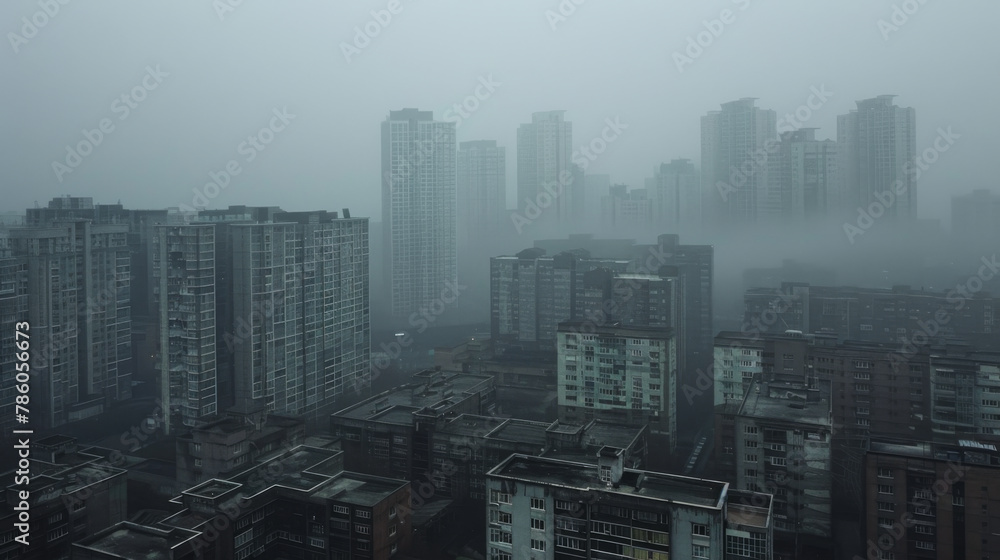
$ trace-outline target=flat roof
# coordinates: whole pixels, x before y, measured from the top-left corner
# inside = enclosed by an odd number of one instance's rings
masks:
[[[363,507],[372,507],[384,500],[408,484],[406,481],[371,477],[356,473],[344,473],[312,494],[315,498],[330,499]]]
[[[489,472],[489,476],[552,486],[559,486],[587,492],[599,492],[624,496],[629,496],[712,509],[722,509],[728,491],[729,483],[633,469],[624,469],[618,488],[612,487],[601,481],[597,465],[571,462],[554,459],[514,454]]]
[[[367,399],[358,404],[336,412],[332,417],[362,420],[374,420],[410,424],[413,419],[396,412],[381,416],[387,409],[400,406],[399,410],[418,410],[428,407],[439,410],[460,402],[468,391],[492,380],[492,376],[470,374],[455,372],[421,372],[413,376],[414,382],[393,389]]]
[[[112,555],[122,558],[148,560],[169,560],[173,557],[171,550],[187,541],[197,538],[200,533],[186,529],[174,528],[167,530],[135,524],[130,522],[122,522],[116,525],[78,542],[75,546],[88,550]]]
[[[810,402],[801,398],[785,398],[788,393],[800,394],[804,395],[807,391],[799,387],[782,384],[755,383],[748,392],[738,414],[740,416],[762,419],[773,419],[791,423],[808,424],[828,427],[832,426],[831,407],[829,392],[819,391],[819,400]]]

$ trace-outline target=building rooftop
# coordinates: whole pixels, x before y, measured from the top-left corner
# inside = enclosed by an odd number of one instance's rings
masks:
[[[179,528],[164,529],[140,525],[129,522],[122,522],[79,541],[75,546],[87,550],[132,560],[171,560],[173,556],[170,551],[199,536],[200,532]]]
[[[755,383],[746,396],[738,414],[745,417],[780,420],[785,422],[829,427],[832,425],[831,404],[828,391],[823,391],[816,389],[805,389],[800,386],[774,383]]]
[[[771,525],[772,503],[772,495],[763,493],[745,490],[731,489],[729,493],[727,508],[727,522],[731,525],[737,525],[765,529]]]
[[[614,487],[600,480],[599,469],[596,465],[514,454],[490,471],[488,475],[493,477],[568,488],[580,491],[638,497],[667,502],[721,510],[725,504],[729,483],[633,469],[624,469],[620,483]]]
[[[959,440],[957,445],[944,443],[891,441],[887,440],[873,440],[869,446],[869,452],[875,454],[892,455],[919,459],[954,462],[963,464],[993,467],[1000,467],[1000,452],[995,444],[980,442],[973,440]]]
[[[448,408],[464,399],[466,395],[489,385],[493,378],[489,376],[450,372],[428,372],[424,371],[413,376],[413,382],[382,393],[353,406],[334,413],[334,417],[349,419],[380,421],[411,424],[412,418],[403,414],[412,415],[412,412],[426,408],[440,412],[446,412]],[[379,415],[393,407],[399,407],[405,413],[393,412],[385,415],[384,419]]]
[[[345,472],[312,494],[313,498],[328,499],[363,507],[372,507],[390,496],[408,484],[406,481],[396,480],[369,476],[362,474]]]

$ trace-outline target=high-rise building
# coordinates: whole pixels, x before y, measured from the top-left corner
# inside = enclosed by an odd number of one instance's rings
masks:
[[[578,185],[567,184],[566,177],[572,177],[575,171],[571,160],[572,144],[572,123],[565,120],[563,110],[532,113],[532,122],[520,125],[517,132],[517,211],[524,214],[526,206],[539,203],[539,197],[552,199],[551,204],[543,209],[538,223],[570,226],[577,218],[574,196],[575,190],[580,189]]]
[[[651,438],[664,446],[656,445],[658,464],[665,462],[662,451],[673,452],[676,447],[677,433],[677,351],[675,337],[671,329],[595,325],[586,321],[560,322],[558,333],[557,400],[560,418],[571,423],[581,423],[596,418],[630,424],[649,425]]]
[[[815,550],[828,550],[832,543],[832,441],[834,425],[831,416],[831,403],[828,389],[780,383],[755,383],[754,388],[748,392],[735,419],[736,486],[743,490],[766,492],[774,495],[775,537],[783,549],[793,549],[795,558],[814,558]]]
[[[1000,455],[995,444],[972,439],[935,443],[910,439],[873,441],[867,454],[863,479],[865,491],[865,507],[862,514],[866,558],[894,558],[898,560],[933,558],[992,558],[1000,554],[1000,542],[994,528],[998,522],[995,504],[1000,487]]]
[[[132,365],[130,295],[130,257],[127,245],[127,226],[98,224],[84,218],[55,219],[45,224],[20,227],[10,230],[14,257],[23,258],[27,271],[27,313],[20,320],[30,322],[32,347],[32,401],[41,404],[30,417],[45,427],[53,427],[99,414],[111,403],[131,398]]]
[[[343,217],[331,212],[285,212],[278,208],[231,207],[227,210],[202,212],[196,222],[158,227],[153,276],[158,287],[162,394],[171,396],[171,426],[192,425],[231,407],[246,412],[257,410],[311,417],[331,411],[343,394],[370,386],[370,325],[368,219]]]
[[[676,233],[698,231],[702,224],[702,190],[697,170],[689,159],[675,159],[668,163],[661,164],[655,171],[653,178],[648,180],[647,184],[653,209],[653,219],[660,231],[670,231]]]
[[[993,312],[998,306],[997,299],[984,291],[963,294],[954,290],[934,291],[901,286],[885,289],[812,286],[808,284],[784,282],[779,289],[750,289],[745,294],[745,322],[759,321],[763,314],[774,315],[774,329],[801,331],[805,333],[834,333],[841,339],[896,344],[900,351],[907,346],[923,346],[933,337],[948,337],[963,340],[982,350],[1000,350],[1000,340],[996,335],[1000,318]],[[941,312],[947,313],[943,318],[937,315]]]
[[[515,454],[509,457],[487,473],[487,558],[508,560],[526,558],[693,558],[770,560],[772,556],[772,508],[770,495],[751,492],[731,493],[729,483],[625,468],[621,449],[605,445],[597,454],[597,465]]]
[[[780,210],[780,197],[769,178],[769,159],[776,143],[776,113],[772,110],[759,109],[752,97],[722,104],[721,110],[710,112],[701,119],[702,194],[704,199],[705,218],[713,228],[735,225],[766,223],[778,217]]]
[[[510,221],[506,214],[506,149],[492,140],[465,141],[459,144],[457,161],[458,241],[466,248],[473,248],[494,237],[500,232],[502,227],[510,227]]]
[[[281,414],[311,416],[330,411],[343,394],[370,386],[370,301],[368,287],[368,220],[329,212],[284,212],[278,209],[270,213],[269,221],[219,223],[216,237],[223,248],[217,269],[220,353],[227,354],[220,362],[224,387],[232,386],[232,404],[244,408],[262,407]]]
[[[653,206],[647,189],[633,189],[629,191],[627,185],[613,185],[602,199],[602,224],[606,229],[621,232],[625,231],[648,232],[653,228]]]
[[[27,335],[29,343],[33,335],[30,329],[31,325],[18,327],[18,323],[26,322],[28,314],[28,299],[27,266],[24,258],[15,255],[13,242],[9,230],[0,228],[0,328],[5,333],[0,339],[0,434],[0,438],[13,437],[11,429],[17,429],[15,404],[16,396],[23,393],[16,391],[18,368],[17,355],[19,351],[16,345],[18,341],[15,332],[20,331]]]
[[[219,410],[217,355],[216,230],[212,224],[157,225],[152,240],[151,258],[152,262],[153,294],[159,320],[159,357],[158,361],[161,405],[164,412],[164,428],[167,433],[182,426],[193,427],[200,420],[215,414]]]
[[[840,187],[838,180],[838,144],[832,140],[816,140],[814,128],[803,128],[783,133],[775,154],[769,158],[771,164],[770,179],[780,195],[780,218],[785,223],[803,224],[827,217],[833,209],[838,208]]]
[[[457,263],[456,134],[454,122],[434,121],[432,111],[404,110],[392,111],[382,125],[382,214],[385,274],[388,281],[391,315],[395,320],[405,319],[440,298],[447,286],[457,284]]]
[[[871,203],[889,199],[891,191],[893,202],[886,205],[884,215],[902,219],[915,219],[917,215],[917,183],[913,167],[917,154],[915,109],[896,106],[893,101],[894,95],[881,95],[875,98],[857,101],[857,109],[837,118],[837,139],[840,162],[840,197],[843,211],[853,217],[859,208],[867,209]]]

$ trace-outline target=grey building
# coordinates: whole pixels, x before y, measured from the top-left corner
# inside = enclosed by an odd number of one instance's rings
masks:
[[[216,233],[214,225],[172,225],[156,226],[151,249],[153,292],[159,323],[158,365],[161,399],[164,412],[164,428],[167,433],[182,426],[190,427],[219,411],[217,359],[216,268]]]
[[[886,206],[885,215],[901,219],[915,220],[917,213],[917,190],[916,177],[912,170],[917,155],[915,109],[895,106],[894,95],[881,95],[874,98],[857,101],[857,109],[837,118],[837,139],[840,161],[840,196],[845,214],[855,218],[859,209],[867,209],[870,204],[893,193],[894,202]]]
[[[457,165],[458,243],[468,248],[474,248],[489,240],[501,232],[503,228],[509,228],[509,220],[506,210],[506,149],[492,140],[460,142],[457,157]]]
[[[728,483],[632,469],[623,467],[621,450],[606,446],[598,452],[596,465],[514,454],[487,473],[487,557],[502,560],[526,558],[682,558],[715,559],[738,558],[771,559],[771,531],[770,495],[750,494],[749,507],[736,507],[732,523],[729,514],[731,501]],[[740,533],[736,526],[752,530]]]
[[[565,120],[564,110],[533,112],[531,123],[520,124],[517,133],[517,194],[516,211],[524,216],[526,207],[539,202],[539,197],[548,197],[552,199],[551,205],[543,209],[537,223],[554,226],[558,225],[567,226],[573,224],[580,216],[575,205],[581,201],[573,199],[577,190],[583,191],[582,185],[561,185],[576,172],[571,156],[572,148],[572,123]],[[559,194],[552,197],[550,190],[558,190]]]
[[[735,419],[735,451],[737,464],[736,481],[739,489],[774,494],[774,528],[780,549],[793,552],[796,557],[808,557],[830,547],[832,535],[832,453],[833,423],[829,391],[811,386],[777,383],[759,383],[749,391]]]
[[[131,397],[132,365],[130,295],[130,258],[127,242],[127,226],[98,224],[84,218],[57,219],[44,225],[20,227],[10,230],[10,241],[14,257],[23,258],[27,276],[27,314],[18,319],[31,324],[32,357],[31,370],[45,375],[32,375],[32,401],[40,404],[32,413],[32,421],[46,427],[53,427],[99,414],[110,404]]]
[[[700,231],[702,224],[702,190],[699,175],[693,163],[687,159],[675,159],[663,164],[654,170],[654,175],[647,183],[647,188],[650,192],[654,222],[660,231],[687,232]]]
[[[595,418],[613,419],[621,423],[649,425],[651,437],[666,446],[657,446],[658,453],[664,449],[670,454],[675,450],[677,439],[677,352],[675,339],[671,328],[651,328],[595,325],[584,321],[560,323],[558,332],[557,399],[560,417],[566,421],[578,423]],[[662,457],[657,457],[659,465],[663,462]]]
[[[703,208],[706,220],[715,229],[733,225],[766,224],[780,215],[780,197],[769,178],[769,160],[777,139],[775,111],[756,108],[756,99],[744,98],[722,104],[721,110],[710,112],[701,118],[701,147]]]
[[[745,294],[745,323],[759,322],[764,313],[774,316],[774,329],[797,330],[806,333],[830,332],[841,339],[896,344],[901,348],[907,344],[923,346],[933,337],[948,337],[963,340],[982,350],[999,350],[996,333],[998,328],[997,299],[984,291],[964,295],[956,291],[936,291],[899,286],[888,289],[870,288],[812,286],[808,284],[784,282],[779,289],[750,289]]]
[[[456,135],[454,122],[434,121],[432,111],[406,109],[391,112],[381,126],[382,148],[382,216],[384,256],[383,264],[389,290],[387,295],[394,321],[405,320],[440,298],[443,290],[457,282],[457,248]]]
[[[816,140],[814,128],[803,128],[781,134],[776,153],[769,158],[771,180],[780,197],[780,217],[783,223],[808,224],[840,212],[840,193],[838,143],[832,140]]]
[[[3,439],[14,437],[10,430],[17,429],[15,399],[21,393],[16,390],[18,368],[16,331],[20,330],[29,336],[27,340],[31,342],[32,332],[28,329],[18,329],[17,324],[26,321],[28,316],[28,302],[27,265],[24,258],[15,255],[13,243],[9,230],[0,227],[0,327],[5,334],[0,339],[0,432]]]

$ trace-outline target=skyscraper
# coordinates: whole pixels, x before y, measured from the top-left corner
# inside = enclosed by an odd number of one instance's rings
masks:
[[[457,199],[458,203],[458,242],[468,247],[473,247],[482,241],[490,239],[496,235],[502,226],[510,227],[506,215],[506,151],[504,147],[496,145],[496,141],[490,140],[462,142],[459,146],[458,157]]]
[[[768,167],[769,149],[776,138],[776,115],[775,111],[757,108],[753,97],[722,104],[722,110],[710,112],[701,119],[702,192],[707,219],[715,228],[729,225],[765,223],[779,214],[780,198],[777,192],[769,188]]]
[[[572,123],[565,120],[563,110],[532,113],[532,122],[520,125],[517,132],[517,210],[524,215],[526,206],[539,203],[539,198],[551,197],[551,203],[542,210],[539,223],[570,225],[577,216],[573,199],[574,186],[565,179],[577,173],[571,161],[572,143]]]
[[[675,159],[668,163],[662,164],[655,171],[654,177],[647,182],[650,192],[653,211],[653,220],[661,231],[669,231],[676,233],[696,231],[702,226],[702,196],[697,170],[689,159]]]
[[[783,133],[776,152],[769,160],[773,165],[770,172],[770,181],[780,194],[780,217],[786,223],[798,223],[827,217],[839,203],[840,186],[838,182],[838,144],[831,140],[816,140],[814,128],[803,128]]]
[[[898,107],[893,102],[894,95],[881,95],[875,98],[857,101],[857,109],[838,117],[838,140],[841,162],[841,199],[845,213],[852,215],[860,208],[866,208],[880,196],[886,198],[891,190],[895,201],[886,205],[885,215],[900,218],[916,218],[917,208],[916,175],[907,165],[912,166],[916,157],[915,124],[915,109]]]
[[[98,224],[83,218],[53,219],[44,225],[25,226],[11,230],[12,255],[23,258],[27,268],[28,313],[27,320],[31,324],[32,355],[32,401],[41,404],[31,418],[48,428],[100,414],[110,403],[131,398],[132,364],[129,298],[130,280],[130,259],[127,244],[127,226]]]
[[[200,420],[216,413],[218,409],[216,326],[216,259],[215,226],[210,224],[155,226],[151,254],[154,298],[158,316],[160,391],[166,434],[182,426],[194,426]]]
[[[382,125],[382,214],[385,274],[388,279],[391,314],[396,320],[406,318],[439,298],[447,285],[457,283],[456,194],[456,135],[454,122],[434,121],[432,112],[412,109],[391,112]]]

